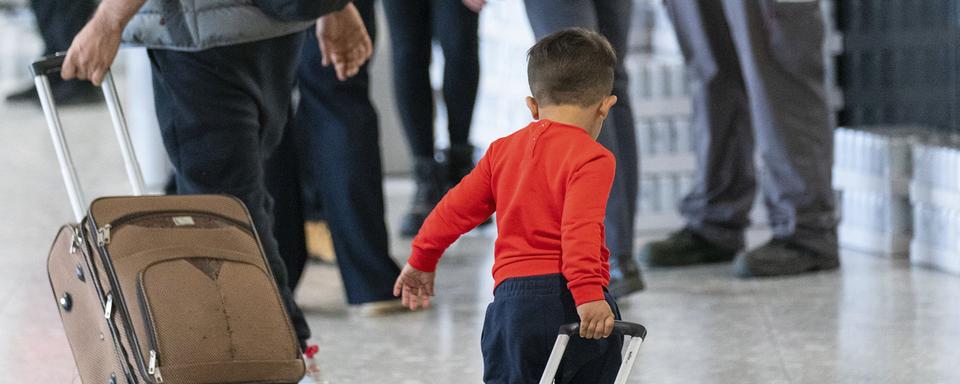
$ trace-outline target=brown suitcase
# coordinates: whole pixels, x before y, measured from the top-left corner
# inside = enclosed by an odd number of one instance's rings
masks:
[[[33,63],[34,76],[78,224],[61,227],[48,257],[48,273],[61,317],[83,383],[296,383],[304,375],[304,365],[293,330],[247,210],[240,201],[232,197],[208,195],[184,196],[141,196],[143,183],[127,131],[111,74],[107,74],[102,88],[122,147],[127,171],[136,196],[99,198],[90,204],[87,215],[83,215],[83,198],[51,94],[47,74],[58,72],[63,57],[50,57]]]

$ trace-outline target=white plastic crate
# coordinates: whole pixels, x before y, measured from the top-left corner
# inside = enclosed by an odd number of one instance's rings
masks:
[[[866,191],[892,196],[908,196],[912,171],[911,144],[927,131],[917,127],[870,127],[868,128],[839,128],[835,130],[835,140],[833,185],[835,189]]]
[[[891,196],[867,191],[847,190],[840,193],[840,214],[842,222],[838,229],[839,242],[843,248],[884,257],[901,258],[908,256],[912,232],[912,222],[910,202],[906,196]]]
[[[913,178],[910,188],[912,201],[914,208],[914,239],[911,246],[911,261],[915,264],[960,274],[960,137],[948,135],[928,137],[914,145],[912,150]]]
[[[946,208],[925,202],[914,202],[914,238],[911,244],[911,263],[921,266],[928,267],[960,275],[960,210]]]

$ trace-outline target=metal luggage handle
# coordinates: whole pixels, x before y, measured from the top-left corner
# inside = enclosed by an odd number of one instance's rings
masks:
[[[60,52],[53,55],[40,58],[31,64],[31,68],[41,104],[58,158],[62,176],[66,186],[75,218],[78,222],[84,217],[86,201],[79,180],[74,162],[68,147],[49,81],[49,75],[60,72],[65,58],[65,53]],[[144,181],[140,167],[136,157],[113,77],[112,72],[108,70],[105,75],[101,87],[121,150],[128,179],[133,190],[133,194],[138,196],[144,194]]]
[[[614,333],[618,333],[625,336],[645,338],[647,332],[645,327],[640,324],[623,321],[615,321],[614,326]],[[560,327],[559,334],[571,336],[579,334],[580,323],[570,323]]]
[[[646,328],[640,324],[622,321],[615,321],[614,328],[614,332],[631,337],[615,380],[615,384],[625,384],[631,372],[641,345],[645,338],[647,333]],[[578,336],[580,325],[578,322],[564,325],[559,328],[558,336],[541,378],[540,384],[553,384],[558,369],[567,345],[571,337]]]

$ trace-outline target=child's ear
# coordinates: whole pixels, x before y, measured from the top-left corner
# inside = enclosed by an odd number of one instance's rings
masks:
[[[535,120],[539,120],[539,108],[536,99],[530,96],[527,96],[525,100],[526,104],[530,111],[533,119]]]
[[[616,95],[611,95],[604,98],[600,104],[598,111],[601,119],[605,119],[608,115],[611,109],[616,103],[618,99]]]

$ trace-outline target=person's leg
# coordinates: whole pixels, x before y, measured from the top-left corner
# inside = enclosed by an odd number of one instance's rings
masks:
[[[786,259],[787,252],[778,252],[783,269],[766,262],[775,262],[760,254],[770,271],[754,271],[760,274],[798,273],[813,269],[833,268],[838,267],[835,206],[831,185],[831,173],[833,154],[833,118],[828,106],[825,86],[823,44],[825,31],[819,1],[785,2],[770,0],[724,0],[726,15],[730,23],[737,54],[742,65],[760,157],[765,167],[762,185],[775,239],[814,254],[803,258],[807,263]]]
[[[564,357],[567,365],[563,369],[563,381],[556,381],[571,384],[591,384],[614,383],[622,361],[623,336],[616,333],[604,340],[585,340],[577,338],[572,339],[568,347],[568,352]],[[621,321],[621,315],[617,303],[611,295],[607,294],[606,299],[614,313],[616,319]]]
[[[32,0],[30,4],[37,20],[37,26],[45,46],[43,55],[49,55],[59,52],[65,52],[72,42],[74,37],[84,26],[97,7],[97,2],[93,0]]]
[[[413,156],[419,158],[425,157],[434,158],[434,135],[433,131],[434,105],[429,73],[431,58],[431,13],[430,0],[387,0],[382,2],[388,21],[391,43],[394,91],[399,115]]]
[[[433,35],[440,43],[444,57],[443,96],[447,110],[448,128],[450,143],[446,158],[447,185],[451,187],[457,183],[473,169],[473,147],[469,142],[470,129],[478,90],[480,70],[479,65],[478,22],[480,16],[468,8],[459,0],[432,0]]]
[[[279,253],[284,262],[287,272],[287,282],[290,290],[294,292],[301,278],[308,258],[304,228],[304,202],[301,185],[301,166],[306,164],[299,150],[303,137],[301,132],[294,128],[294,124],[292,120],[284,131],[282,140],[272,156],[267,160],[264,176],[268,192],[275,202],[273,209],[274,220],[273,233],[276,239]],[[312,31],[307,31],[307,35],[313,35]]]
[[[538,383],[545,367],[561,325],[579,321],[573,299],[566,287],[566,281],[560,274],[507,279],[496,288],[494,301],[487,309],[481,342],[484,359],[484,383]],[[565,361],[558,372],[557,383],[562,383],[563,372],[575,372],[580,363],[569,364]],[[571,345],[567,352],[570,353],[575,346]],[[586,348],[590,351],[597,352],[592,348]]]
[[[619,58],[616,72],[614,93],[620,99],[611,112],[598,139],[600,143],[613,152],[617,160],[616,176],[608,200],[606,220],[606,243],[611,253],[611,291],[616,296],[623,296],[642,289],[643,285],[638,267],[633,259],[633,243],[639,173],[635,129],[628,94],[628,80],[622,59],[626,53],[632,2],[625,0],[595,1],[591,0],[525,0],[528,19],[538,39],[565,28],[580,27],[596,30],[609,39]]]
[[[693,81],[693,110],[692,125],[698,165],[693,188],[680,204],[680,211],[686,219],[687,229],[677,233],[666,240],[648,244],[641,254],[652,265],[680,265],[731,260],[737,251],[744,246],[744,231],[749,224],[749,213],[752,206],[756,187],[753,157],[753,138],[749,120],[750,112],[739,64],[721,2],[712,1],[694,1],[670,0],[665,3],[673,23]]]
[[[164,143],[176,172],[178,193],[221,193],[234,195],[245,203],[252,216],[270,266],[302,347],[310,335],[309,327],[293,299],[287,280],[286,269],[279,253],[272,229],[272,202],[264,182],[264,164],[280,140],[283,127],[289,116],[290,97],[301,39],[300,33],[257,42],[210,49],[199,52],[181,52],[162,50],[149,50],[153,68],[156,110]]]
[[[97,7],[97,2],[93,0],[32,0],[30,4],[37,21],[37,26],[44,44],[44,56],[67,51],[75,36],[84,26]],[[58,76],[50,76],[49,78],[56,102],[61,106],[95,102],[103,100],[99,90],[87,81],[74,80],[64,81]],[[8,95],[7,100],[11,102],[24,102],[28,101],[40,103],[35,86],[31,85],[22,91],[18,91]]]
[[[433,91],[430,83],[429,70],[431,59],[431,0],[387,0],[382,2],[389,24],[394,71],[393,75],[395,96],[400,117],[414,160],[413,174],[416,184],[416,191],[409,211],[404,217],[400,227],[400,235],[407,237],[416,236],[423,222],[443,195],[442,171],[434,156],[434,112]]]
[[[385,215],[377,113],[370,100],[368,66],[363,66],[357,75],[345,81],[338,81],[332,68],[320,68],[321,57],[316,38],[311,35],[305,41],[299,73],[301,100],[296,120],[297,130],[301,132],[305,151],[301,162],[306,172],[306,180],[316,183],[314,189],[320,192],[326,218],[329,223],[341,273],[349,304],[360,304],[394,299],[392,292],[393,284],[399,274],[399,268],[389,255],[389,243],[384,219]],[[373,0],[359,0],[354,2],[369,28],[375,27]]]

